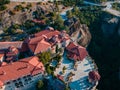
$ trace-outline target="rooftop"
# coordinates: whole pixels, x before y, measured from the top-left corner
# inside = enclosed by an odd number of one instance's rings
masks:
[[[15,80],[21,77],[28,75],[35,75],[41,72],[42,74],[44,71],[44,67],[42,63],[40,62],[39,61],[38,57],[34,56],[33,57],[25,58],[13,63],[5,65],[0,67],[0,86],[4,85],[5,83],[11,80]]]
[[[9,48],[7,47],[13,46],[20,49],[22,46],[23,42],[22,41],[18,41],[16,42],[0,42],[0,50],[7,49]]]
[[[42,31],[35,34],[31,36],[30,36],[29,40],[25,40],[28,41],[28,45],[30,49],[34,54],[38,54],[39,53],[47,50],[55,44],[55,43],[65,41],[63,40],[68,40],[69,38],[70,37],[66,34],[64,33],[66,32],[63,33],[56,30],[54,30],[54,29],[49,27],[48,29]],[[61,36],[61,34],[65,34],[65,36]]]
[[[71,42],[67,47],[66,49],[68,50],[68,56],[70,59],[79,60],[77,61],[82,61],[87,55],[88,54],[85,48],[81,46],[76,45],[75,43]]]

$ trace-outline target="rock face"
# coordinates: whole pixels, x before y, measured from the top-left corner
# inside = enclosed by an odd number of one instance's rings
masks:
[[[116,29],[117,31],[120,26],[120,19],[116,17],[112,17],[114,18],[110,18],[106,20],[106,18],[104,18],[104,22],[103,20],[101,28],[105,37],[109,37],[113,36],[116,32]]]
[[[73,38],[72,39],[77,42],[81,45],[85,47],[88,45],[91,39],[91,35],[88,28],[85,24],[81,24],[79,20],[80,19],[78,19],[74,17],[73,18],[66,20],[65,19],[64,25],[69,27],[70,33],[69,31],[69,35]]]
[[[57,13],[57,7],[56,9],[55,5],[51,4],[47,6],[45,6],[37,5],[36,12],[37,12],[36,17],[36,18],[40,19],[41,16],[45,16],[49,13],[47,12],[51,12],[56,11]]]
[[[81,37],[78,42],[79,44],[85,47],[87,47],[91,40],[91,35],[87,26],[83,24],[82,26],[81,24],[80,33],[81,33]]]
[[[115,90],[119,89],[119,79],[118,75],[119,75],[118,71],[120,67],[120,18],[115,16],[113,16],[108,13],[106,15],[104,12],[100,19],[101,20],[95,22],[99,22],[98,26],[95,26],[99,29],[94,29],[94,31],[91,30],[91,32],[93,36],[93,37],[90,44],[89,43],[88,50],[91,57],[92,55],[92,58],[94,58],[97,65],[99,69],[99,72],[101,76],[101,79],[99,83],[98,88],[101,90]]]
[[[0,20],[1,18],[0,25],[1,29],[6,27],[6,28],[12,25],[13,24],[21,24],[27,20],[33,19],[32,18],[32,12],[26,12],[18,13],[14,15],[10,15],[9,11],[10,13],[10,10],[8,10],[2,13],[0,13]]]

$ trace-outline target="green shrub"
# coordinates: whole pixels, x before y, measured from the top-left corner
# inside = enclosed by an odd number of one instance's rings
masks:
[[[1,6],[0,7],[0,11],[2,11],[6,9],[8,7],[3,5]]]

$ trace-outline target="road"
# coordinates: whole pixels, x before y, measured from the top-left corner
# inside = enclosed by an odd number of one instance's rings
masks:
[[[116,2],[120,3],[120,1],[113,1],[105,2],[101,4],[92,3],[90,2],[84,1],[84,4],[87,4],[97,6],[107,6],[102,10],[105,11],[106,11],[116,16],[120,17],[120,11],[118,11],[112,8],[112,4]]]
[[[103,10],[108,12],[116,16],[120,17],[120,11],[118,11],[112,8],[112,4],[118,1],[110,1],[112,2],[107,2],[103,4],[107,7],[103,9]],[[120,1],[117,2],[120,3]]]
[[[116,16],[119,16],[120,18],[120,11],[114,10],[112,7],[112,3],[118,2],[119,4],[120,2],[120,1],[113,1],[105,2],[101,4],[94,3],[90,2],[84,0],[84,4],[87,4],[97,6],[107,6],[102,10],[105,11],[106,11]],[[45,1],[49,1],[47,0],[9,0],[12,2],[36,2]],[[62,18],[65,20],[66,18],[66,13],[69,9],[67,9],[67,10],[61,13]],[[72,9],[70,9],[70,10],[71,10]]]

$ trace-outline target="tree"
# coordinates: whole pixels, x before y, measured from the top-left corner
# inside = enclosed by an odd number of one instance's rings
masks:
[[[64,28],[64,23],[63,25],[64,21],[63,20],[59,14],[57,14],[55,19],[54,22],[53,27],[56,29],[60,30]]]
[[[46,70],[48,74],[51,74],[52,72],[49,65],[48,67],[47,65],[47,69]]]
[[[73,9],[74,14],[77,15],[78,15],[79,11],[80,13],[79,7],[76,7],[76,5]]]
[[[64,90],[71,90],[66,86]]]
[[[11,3],[10,2],[10,0],[0,0],[0,6],[3,5]]]
[[[59,47],[58,49],[58,45],[56,45],[56,53],[58,53]]]
[[[71,18],[73,16],[71,11],[67,11],[67,18]]]
[[[42,88],[43,90],[44,84],[44,83],[41,79],[39,82],[38,80],[37,87],[37,88],[41,90]]]
[[[63,70],[66,70],[66,67],[64,65]]]
[[[6,9],[7,7],[3,5],[0,6],[0,11],[2,11]]]
[[[43,52],[40,54],[38,54],[38,56],[43,63],[43,64],[47,64],[51,59],[51,54],[48,50],[48,52]]]
[[[16,5],[14,9],[14,10],[18,11],[23,9],[22,5]]]

